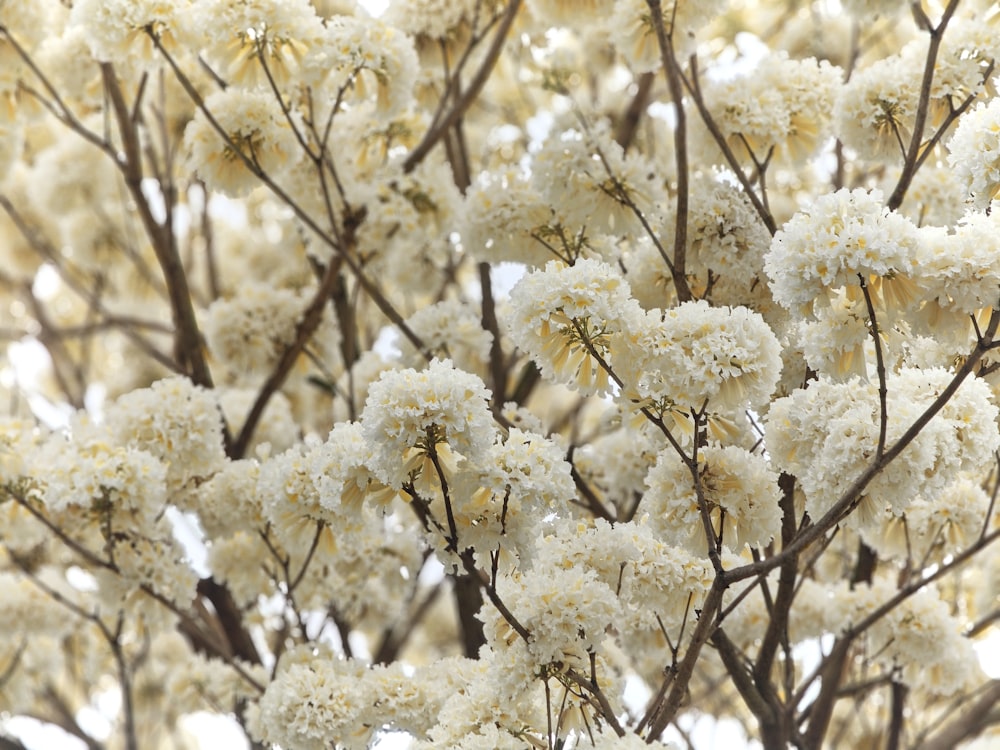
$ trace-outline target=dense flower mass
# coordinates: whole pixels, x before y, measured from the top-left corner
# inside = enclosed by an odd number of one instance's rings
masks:
[[[781,370],[780,347],[777,339],[760,315],[746,308],[719,308],[698,300],[663,311],[657,309],[631,315],[622,334],[612,341],[611,352],[623,380],[623,395],[641,404],[652,401],[679,407],[684,411],[699,410],[707,404],[725,410],[763,403],[772,393]]]
[[[372,446],[371,469],[379,479],[391,487],[397,488],[419,476],[431,482],[439,467],[454,472],[458,462],[464,459],[477,463],[484,457],[493,441],[496,428],[488,408],[490,393],[477,376],[455,369],[449,360],[433,360],[426,369],[419,371],[411,369],[385,372],[370,388],[361,421],[363,438]]]
[[[976,207],[982,209],[987,207],[1000,190],[1000,100],[994,99],[987,104],[981,103],[961,121],[949,143],[949,163],[972,198]]]
[[[213,94],[206,99],[207,111],[212,113],[214,122],[201,112],[185,129],[185,145],[190,157],[191,166],[210,187],[232,196],[245,196],[258,184],[254,177],[257,173],[279,174],[291,165],[297,144],[292,128],[273,96],[267,93],[233,87]]]
[[[797,213],[775,236],[764,263],[775,300],[788,308],[800,307],[810,312],[825,304],[837,288],[856,289],[869,283],[881,304],[891,312],[912,305],[912,280],[916,272],[916,228],[908,219],[885,208],[881,191],[843,190],[818,198],[809,208]]]
[[[0,746],[38,747],[37,726],[93,748],[189,748],[213,743],[206,725],[225,724],[225,744],[271,750],[572,750],[707,749],[712,740],[772,748],[993,748],[1000,737],[995,643],[1000,632],[1000,65],[1000,5],[994,0],[826,0],[0,0],[0,617]]]
[[[706,102],[711,109],[719,113],[716,123],[726,139],[726,144],[740,161],[772,159],[773,155],[797,164],[803,162],[823,143],[841,82],[841,71],[826,61],[790,59],[780,54],[765,58],[752,73],[714,84],[706,90]],[[726,164],[710,133],[700,131],[698,148],[714,163]]]
[[[607,357],[615,334],[623,332],[628,324],[627,312],[638,307],[630,295],[628,284],[610,265],[596,260],[584,259],[569,267],[552,260],[542,270],[524,275],[511,294],[510,332],[518,346],[534,357],[544,376],[587,393],[605,393],[610,386]]]
[[[821,379],[773,403],[768,414],[766,444],[773,461],[782,470],[797,477],[805,494],[806,510],[817,519],[844,500],[850,487],[876,457],[879,431],[879,398],[876,385],[855,379],[841,384]],[[1000,443],[995,424],[997,413],[989,388],[980,380],[968,380],[921,433],[914,438],[900,456],[862,490],[860,512],[849,518],[852,524],[869,525],[880,520],[887,511],[899,516],[916,497],[935,498],[957,474],[983,462]],[[945,370],[905,369],[888,381],[888,413],[887,438],[890,445],[900,438],[942,392],[952,378]]]
[[[158,381],[145,389],[138,389],[119,398],[109,409],[106,417],[109,430],[119,444],[146,451],[168,465],[167,479],[172,483],[180,483],[199,477],[208,477],[220,468],[225,458],[221,415],[218,403],[211,392],[193,385],[187,378],[173,377]]]
[[[679,546],[687,546],[697,552],[704,550],[706,540],[702,516],[707,516],[715,536],[721,543],[737,551],[745,545],[754,547],[767,545],[779,532],[780,522],[778,476],[764,458],[736,446],[721,448],[709,447],[701,451],[697,484],[692,482],[691,472],[673,451],[663,452],[645,480],[648,488],[643,498],[642,511],[650,515],[650,524],[660,537]]]

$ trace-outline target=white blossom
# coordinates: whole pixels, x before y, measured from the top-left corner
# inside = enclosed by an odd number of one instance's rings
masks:
[[[1000,190],[1000,98],[994,98],[987,102],[981,102],[973,109],[962,117],[948,145],[950,165],[978,209],[986,209]]]

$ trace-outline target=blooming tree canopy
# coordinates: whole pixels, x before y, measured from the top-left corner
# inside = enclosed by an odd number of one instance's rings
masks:
[[[380,14],[353,0],[0,0],[0,329],[8,345],[0,382],[0,746],[20,748],[24,716],[55,727],[85,749],[199,748],[193,715],[224,716],[253,749],[322,750],[379,747],[566,750],[706,747],[692,726],[724,721],[767,748],[988,748],[1000,743],[1000,680],[995,655],[1000,617],[1000,356],[1000,96],[996,90],[1000,11],[992,0],[390,0]]]

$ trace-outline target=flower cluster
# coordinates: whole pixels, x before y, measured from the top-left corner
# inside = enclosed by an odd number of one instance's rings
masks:
[[[492,444],[496,428],[488,406],[490,394],[478,377],[454,368],[450,360],[433,360],[426,369],[419,371],[412,369],[386,371],[371,387],[360,422],[363,437],[372,448],[370,469],[384,484],[397,489],[417,477],[435,483],[436,461],[446,473],[454,473],[462,458],[479,464]]]
[[[919,92],[914,72],[899,54],[881,59],[855,71],[841,90],[834,109],[835,132],[845,145],[854,150],[863,158],[875,161],[899,162],[909,145],[918,102]]]
[[[762,163],[776,154],[791,163],[801,163],[823,144],[836,97],[841,87],[841,70],[824,61],[791,59],[786,55],[777,54],[766,57],[751,74],[715,83],[705,90],[706,105],[715,115],[718,126],[737,159]],[[700,149],[712,163],[725,164],[708,132],[699,132]]]
[[[846,288],[856,295],[862,283],[870,286],[875,302],[888,311],[906,310],[914,304],[913,279],[917,272],[916,227],[906,218],[885,208],[880,191],[842,190],[823,196],[792,218],[774,237],[765,259],[765,268],[775,300],[787,308],[813,313],[817,305],[825,305],[837,289]]]
[[[707,558],[670,543],[661,534],[661,525],[654,512],[647,521],[610,524],[600,519],[592,525],[579,521],[566,521],[556,525],[552,532],[540,539],[533,566],[536,570],[581,569],[592,570],[599,580],[614,589],[626,617],[623,623],[628,632],[619,634],[623,639],[632,638],[636,631],[655,631],[662,625],[673,630],[680,625],[690,608],[697,609],[710,587],[713,572]]]
[[[605,639],[605,631],[619,618],[621,606],[612,588],[592,571],[569,568],[538,569],[502,578],[498,585],[498,592],[513,614],[532,636],[528,643],[524,644],[534,664],[589,669],[589,654],[597,652]],[[486,624],[488,629],[496,628],[489,640],[493,643],[509,645],[520,637],[507,622],[492,615]]]
[[[753,547],[765,546],[779,533],[781,517],[777,474],[763,457],[736,446],[718,447],[709,446],[700,451],[697,472],[697,487],[689,469],[672,449],[663,451],[646,478],[647,489],[640,508],[650,516],[650,525],[661,539],[698,553],[705,552],[707,542],[699,496],[703,497],[714,535],[725,545],[738,552],[746,545]]]
[[[564,457],[564,449],[544,436],[513,427],[504,441],[498,440],[485,455],[482,464],[461,477],[452,502],[454,516],[462,546],[472,548],[484,559],[499,549],[507,555],[514,554],[522,565],[527,564],[534,553],[534,542],[548,515],[568,507],[576,498],[576,489],[571,474],[571,467]]]
[[[291,166],[298,146],[291,124],[271,93],[231,87],[211,94],[205,100],[205,111],[200,111],[186,128],[184,142],[192,167],[210,188],[234,197],[244,196],[258,185],[257,175],[266,174],[273,178]]]
[[[972,198],[977,209],[985,209],[1000,191],[1000,98],[995,98],[986,103],[980,102],[973,110],[960,120],[957,129],[948,144],[950,165]]]
[[[184,22],[185,14],[190,12],[191,6],[187,0],[138,0],[113,0],[109,3],[102,0],[83,0],[73,4],[69,22],[81,25],[95,58],[101,61],[150,66],[155,61],[155,47],[149,35],[154,35],[165,47],[172,48],[177,44],[175,37],[178,26]]]
[[[684,412],[701,409],[707,403],[715,409],[729,410],[764,403],[773,391],[781,369],[779,342],[761,316],[747,308],[712,307],[703,300],[685,303],[663,311],[656,309],[631,315],[623,333],[612,340],[611,356],[623,384],[623,396],[641,405],[653,402],[679,408]]]
[[[548,262],[544,269],[525,275],[511,291],[510,334],[517,345],[534,359],[545,377],[570,386],[585,394],[607,392],[609,388],[609,358],[613,336],[625,330],[628,311],[637,308],[624,278],[611,266],[596,260],[584,259],[569,267],[555,261]]]
[[[269,88],[269,79],[282,84],[296,76],[308,74],[309,68],[303,64],[306,57],[315,55],[313,48],[319,45],[324,33],[323,26],[309,0],[208,0],[193,5],[192,33],[199,45],[205,48],[208,60],[215,66],[226,81],[242,86]]]
[[[620,233],[641,228],[636,219],[636,209],[647,214],[659,201],[661,192],[646,164],[636,156],[625,153],[613,139],[605,124],[586,132],[570,129],[554,132],[532,157],[532,178],[546,205],[553,206],[559,224],[572,229],[583,228],[590,231]]]
[[[541,267],[554,258],[553,252],[546,246],[554,244],[556,250],[562,250],[567,241],[559,234],[567,231],[552,226],[555,222],[552,211],[544,202],[538,190],[527,180],[513,174],[485,176],[471,186],[466,196],[461,233],[464,246],[476,257],[486,261],[501,262],[506,261],[522,263],[532,267]],[[560,239],[553,244],[553,238]]]
[[[996,272],[992,251],[997,245],[997,238],[989,234],[997,222],[990,215],[970,212],[951,228],[929,227],[922,229],[922,258],[929,274],[921,279],[922,292],[928,298],[911,319],[912,331],[919,337],[933,338],[943,350],[951,348],[951,355],[964,355],[977,340],[975,335],[989,324],[992,309],[998,305],[991,284]],[[953,294],[948,293],[944,279],[954,279]],[[968,276],[960,279],[955,275],[963,270],[968,270]],[[932,278],[933,272],[939,272],[942,278]]]
[[[879,431],[879,403],[876,385],[855,379],[841,384],[821,379],[773,403],[768,414],[765,441],[772,460],[778,468],[796,476],[806,498],[806,509],[812,518],[822,518],[875,458]],[[885,470],[873,478],[864,491],[859,512],[852,517],[852,523],[865,526],[881,519],[886,509],[899,516],[918,495],[932,500],[961,472],[982,464],[1000,443],[995,424],[997,412],[988,386],[977,378],[964,381],[952,399]],[[887,444],[891,446],[946,388],[953,376],[943,369],[905,369],[888,379],[888,410]]]
[[[105,423],[118,444],[146,451],[167,465],[167,481],[170,486],[179,486],[192,479],[209,476],[221,467],[225,460],[221,415],[217,401],[212,393],[193,384],[185,377],[177,376],[158,381],[148,388],[134,390],[118,399],[107,411]]]

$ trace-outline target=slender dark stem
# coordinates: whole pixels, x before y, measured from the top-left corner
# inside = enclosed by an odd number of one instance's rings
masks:
[[[929,105],[936,62],[944,32],[959,4],[959,0],[950,0],[943,13],[940,21],[936,27],[932,27],[925,15],[923,20],[930,37],[912,134],[906,153],[900,177],[887,203],[889,210],[896,210],[901,205],[918,167],[918,160],[929,110]]]
[[[466,90],[456,98],[455,104],[447,114],[441,117],[427,133],[406,159],[403,166],[405,172],[412,172],[476,99],[489,77],[502,51],[509,31],[514,21],[522,0],[510,0],[503,17],[483,61]]]
[[[891,702],[889,730],[886,745],[886,750],[899,750],[902,740],[904,720],[904,713],[908,691],[907,686],[894,680],[891,684]]]
[[[859,273],[858,276],[861,289],[866,303],[870,324],[870,333],[874,343],[876,359],[876,369],[879,382],[878,386],[880,414],[879,427],[879,433],[875,460],[879,461],[884,453],[885,447],[888,421],[887,402],[887,375],[881,341],[880,330],[870,290],[863,275]]]
[[[647,0],[660,51],[665,74],[673,103],[675,116],[674,139],[677,180],[677,191],[673,256],[671,272],[678,301],[683,302],[691,300],[692,296],[686,277],[686,260],[689,200],[689,174],[687,140],[687,121],[684,106],[682,77],[672,44],[664,25],[661,0]]]
[[[662,690],[663,696],[651,706],[651,718],[647,738],[656,739],[675,718],[687,691],[702,649],[710,639],[717,625],[716,618],[727,584],[723,576],[716,576],[700,612],[698,621],[684,657],[676,669],[671,671],[665,678],[664,685],[669,684],[669,689]]]
[[[750,181],[728,143],[725,136],[704,103],[697,72],[697,56],[692,56],[689,62],[691,81],[685,80],[685,84],[688,89],[705,125],[722,151],[723,155],[761,219],[771,235],[775,234],[777,230],[777,225],[772,215],[754,189]]]

